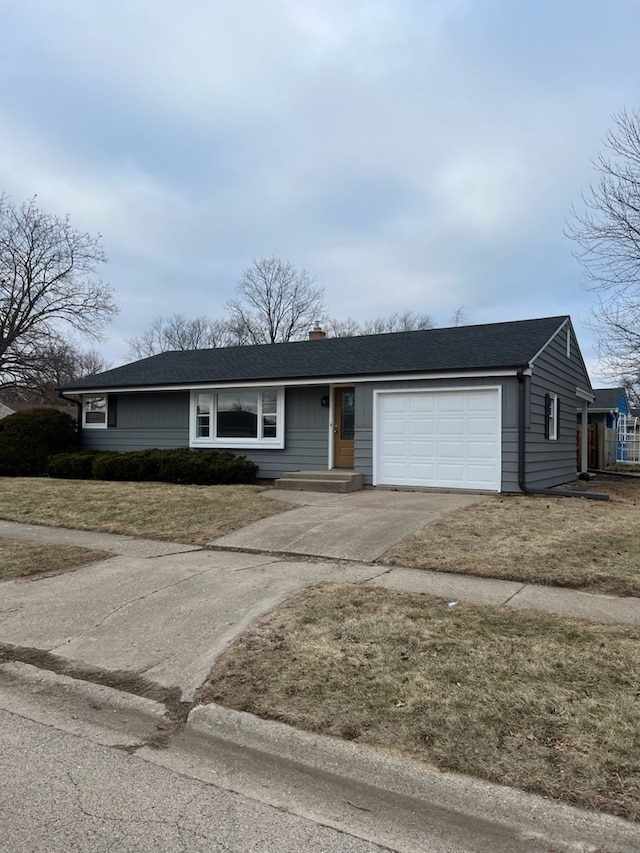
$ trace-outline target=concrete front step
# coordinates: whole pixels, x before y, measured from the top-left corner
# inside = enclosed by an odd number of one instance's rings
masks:
[[[300,471],[287,473],[281,478],[275,481],[275,489],[306,491],[312,491],[338,493],[348,493],[363,489],[363,477],[360,473],[338,470],[326,470],[324,471]]]

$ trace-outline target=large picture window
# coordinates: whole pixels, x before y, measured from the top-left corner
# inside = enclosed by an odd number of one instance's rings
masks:
[[[234,389],[208,392],[196,392],[192,393],[191,446],[222,446],[230,448],[250,447],[254,445],[264,445],[276,447],[284,447],[284,393],[282,389]]]

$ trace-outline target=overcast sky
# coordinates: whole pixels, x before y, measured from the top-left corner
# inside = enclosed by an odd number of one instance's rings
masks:
[[[429,313],[443,326],[462,305],[470,323],[481,323],[571,313],[585,356],[597,381],[593,340],[585,324],[595,297],[581,288],[583,274],[562,231],[571,208],[594,177],[592,163],[616,112],[640,105],[639,0],[274,0],[0,0],[0,186],[16,203],[37,193],[41,208],[70,215],[74,227],[101,235],[110,259],[103,278],[113,285],[120,312],[100,347],[114,366],[126,359],[126,337],[140,334],[156,315],[221,316],[242,270],[258,257],[275,255],[309,271],[325,289],[330,314],[364,319],[406,310]]]

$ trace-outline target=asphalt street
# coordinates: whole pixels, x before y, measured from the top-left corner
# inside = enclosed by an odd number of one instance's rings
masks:
[[[0,710],[0,852],[9,853],[188,853],[323,853],[383,853],[387,849],[247,797],[160,766],[117,749],[105,747],[82,736],[73,735]]]

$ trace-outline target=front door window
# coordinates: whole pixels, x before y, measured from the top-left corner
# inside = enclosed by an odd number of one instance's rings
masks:
[[[340,436],[341,440],[353,441],[354,437],[354,392],[343,392],[341,394]]]

